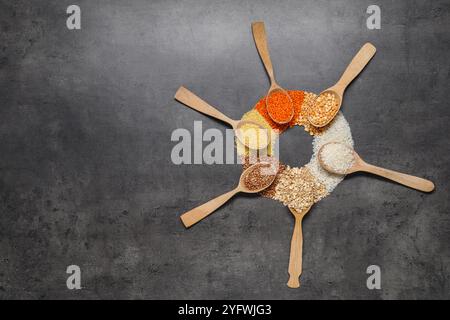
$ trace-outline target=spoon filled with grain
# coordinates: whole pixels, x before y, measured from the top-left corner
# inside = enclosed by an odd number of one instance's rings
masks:
[[[269,187],[273,182],[278,171],[278,164],[259,162],[260,163],[253,164],[242,173],[237,187],[230,191],[211,200],[206,203],[187,212],[181,215],[181,219],[185,227],[187,228],[202,220],[224,204],[235,195],[240,192],[251,193],[258,193]]]
[[[358,75],[364,68],[375,54],[377,49],[370,43],[366,43],[354,57],[336,84],[320,93],[316,99],[313,107],[308,110],[308,121],[316,127],[322,127],[330,123],[338,112],[342,104],[344,92],[347,87]]]
[[[335,142],[325,143],[320,149],[318,156],[319,162],[324,169],[334,174],[345,175],[360,171],[371,173],[385,178],[414,189],[425,192],[430,192],[434,190],[435,186],[431,181],[414,176],[375,166],[367,163],[351,148],[343,144]]]
[[[263,149],[267,147],[271,140],[269,131],[262,125],[254,121],[248,120],[233,120],[187,89],[185,87],[181,86],[177,91],[175,95],[175,99],[189,107],[197,111],[229,124],[233,129],[237,138],[238,138],[241,143],[251,149]]]
[[[292,120],[294,113],[294,108],[292,100],[286,90],[279,86],[275,79],[274,72],[267,44],[267,39],[264,22],[252,22],[252,32],[257,49],[270,79],[271,84],[265,99],[266,109],[271,119],[278,124],[284,124],[289,122]]]

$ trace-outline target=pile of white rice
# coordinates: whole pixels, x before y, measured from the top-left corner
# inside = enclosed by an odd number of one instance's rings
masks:
[[[351,133],[350,126],[341,112],[339,112],[326,130],[319,135],[314,136],[313,145],[313,154],[311,160],[306,166],[315,177],[319,181],[324,185],[328,192],[332,192],[339,183],[344,179],[344,175],[331,174],[322,168],[318,160],[318,154],[321,147],[325,144],[331,142],[337,142],[353,148],[354,144]]]

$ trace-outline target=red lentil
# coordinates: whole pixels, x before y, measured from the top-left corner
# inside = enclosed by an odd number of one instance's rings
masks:
[[[294,108],[294,115],[292,119],[289,123],[289,127],[291,127],[295,125],[300,115],[304,98],[304,91],[296,90],[294,91],[289,91],[288,93],[291,97]]]
[[[292,126],[296,124],[297,120],[301,113],[302,106],[304,99],[304,91],[296,90],[294,91],[288,91],[289,96],[291,97],[294,109],[294,115],[291,121],[287,124],[279,124],[273,121],[270,117],[267,111],[265,98],[263,98],[257,102],[254,108],[263,116],[266,121],[271,127],[273,129],[279,132],[281,132]]]
[[[281,91],[275,91],[270,93],[266,100],[266,107],[269,114],[275,122],[280,123],[285,123],[290,120],[292,116],[293,108],[292,102],[289,95]]]

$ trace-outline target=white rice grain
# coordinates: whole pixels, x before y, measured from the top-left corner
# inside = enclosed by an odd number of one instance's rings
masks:
[[[322,168],[318,160],[318,152],[323,145],[330,142],[336,142],[341,143],[353,148],[354,144],[351,133],[350,126],[340,111],[327,129],[322,134],[314,136],[313,145],[313,154],[310,162],[306,165],[314,176],[322,183],[324,184],[328,192],[332,192],[339,183],[343,180],[344,176],[330,173]]]
[[[352,165],[354,161],[354,157],[352,149],[340,143],[330,143],[323,146],[320,150],[320,159],[325,166],[325,167],[330,169],[334,172],[338,174],[345,174]]]

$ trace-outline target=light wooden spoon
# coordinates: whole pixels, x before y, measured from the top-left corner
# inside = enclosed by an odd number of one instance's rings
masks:
[[[350,168],[343,172],[337,171],[324,161],[323,153],[324,148],[329,144],[338,142],[330,142],[322,146],[319,151],[319,157],[318,155],[319,162],[324,169],[332,173],[339,174],[348,174],[360,171],[371,173],[380,176],[411,188],[424,192],[429,192],[433,191],[435,187],[433,182],[429,180],[406,174],[383,168],[366,163],[354,150],[344,145],[346,148],[350,149],[353,154],[354,159],[353,163]]]
[[[224,204],[236,194],[240,192],[251,193],[257,193],[269,187],[273,182],[276,176],[274,172],[272,179],[267,181],[267,184],[262,186],[258,189],[250,189],[246,186],[245,181],[246,177],[258,166],[270,166],[270,163],[260,162],[250,166],[250,167],[243,171],[240,178],[238,186],[232,190],[209,201],[204,204],[193,209],[181,215],[181,219],[185,227],[188,228],[193,225],[205,218],[216,210]],[[271,168],[267,168],[267,170],[276,170]]]
[[[258,21],[260,22],[252,22],[252,31],[255,43],[259,54],[262,60],[268,75],[270,79],[271,84],[265,99],[266,105],[267,110],[270,117],[273,121],[280,124],[284,124],[290,122],[294,114],[294,109],[292,100],[286,90],[279,86],[275,79],[274,72],[268,48],[267,42],[267,38],[265,29],[264,22]],[[280,121],[274,117],[270,112],[270,108],[267,108],[267,100],[269,96],[273,93],[278,91],[281,92],[287,96],[290,102],[291,108],[291,116],[285,121]]]
[[[287,286],[291,288],[298,288],[300,285],[299,278],[302,272],[302,258],[303,240],[302,225],[302,221],[304,217],[309,211],[311,207],[305,209],[300,211],[293,208],[289,208],[295,219],[295,224],[291,242],[290,256],[289,263],[289,267],[288,272],[290,277],[288,281]]]
[[[230,118],[184,87],[182,85],[177,91],[174,97],[176,100],[197,111],[222,121],[230,125],[233,129],[237,138],[239,139],[242,144],[252,149],[262,149],[267,147],[270,142],[270,134],[266,128],[256,122],[248,120],[234,120]],[[261,135],[257,137],[257,143],[252,144],[241,129],[244,124],[249,124],[258,127],[257,133]]]
[[[318,127],[322,127],[328,124],[335,116],[338,112],[342,104],[344,92],[347,87],[358,75],[364,68],[375,54],[377,49],[370,43],[365,43],[362,47],[354,57],[336,84],[329,88],[321,92],[318,97],[327,93],[332,93],[337,101],[338,105],[334,113],[329,115],[324,122],[317,123],[314,118],[310,115],[308,115],[308,119],[314,126]]]

